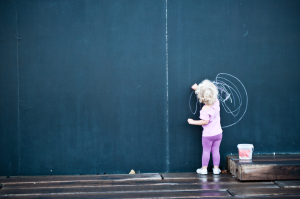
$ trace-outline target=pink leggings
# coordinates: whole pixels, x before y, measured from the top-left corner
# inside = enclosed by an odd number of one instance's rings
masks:
[[[202,155],[202,166],[208,166],[208,163],[210,159],[210,152],[212,151],[213,162],[214,166],[219,166],[220,162],[220,157],[219,148],[221,143],[222,137],[222,133],[217,135],[209,137],[202,137],[203,154]]]

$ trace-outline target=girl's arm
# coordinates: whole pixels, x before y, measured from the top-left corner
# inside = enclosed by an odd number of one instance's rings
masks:
[[[209,123],[209,121],[207,120],[198,120],[188,119],[188,123],[192,125],[205,125]]]

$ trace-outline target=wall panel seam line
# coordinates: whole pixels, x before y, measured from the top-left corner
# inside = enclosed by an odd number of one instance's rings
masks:
[[[166,172],[169,172],[170,157],[169,146],[169,107],[168,84],[169,83],[168,80],[168,23],[167,6],[167,0],[166,1],[166,35],[165,33],[166,39]]]
[[[20,156],[20,96],[20,91],[19,93],[20,87],[19,69],[19,59],[18,55],[19,43],[18,24],[17,4],[17,2],[15,2],[16,10],[16,30],[17,36],[16,34],[17,46],[17,57],[16,63],[17,61],[17,123],[18,127],[17,128],[18,146],[17,144],[18,150],[18,174],[20,174],[21,167]]]

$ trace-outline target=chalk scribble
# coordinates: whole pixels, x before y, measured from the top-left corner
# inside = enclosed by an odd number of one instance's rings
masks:
[[[236,77],[232,75],[225,73],[219,73],[213,82],[219,90],[218,99],[220,102],[226,113],[230,114],[234,117],[237,117],[237,120],[231,124],[224,126],[222,126],[222,128],[226,128],[234,125],[240,121],[246,113],[248,104],[248,97],[246,89],[240,80]],[[232,78],[238,82],[242,87],[245,94],[244,101],[241,93],[236,85],[231,81],[227,78]],[[196,105],[196,109],[193,113],[190,102],[194,91],[193,91],[190,96],[189,104],[191,112],[196,115],[197,109],[197,104],[200,102],[197,98]],[[245,103],[245,107],[243,112],[242,107],[243,103]]]

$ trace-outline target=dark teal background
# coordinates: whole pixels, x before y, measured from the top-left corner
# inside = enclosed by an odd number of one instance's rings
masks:
[[[300,1],[222,0],[214,1],[184,0],[101,0],[25,0],[1,0],[0,5],[0,175],[37,175],[127,173],[132,169],[138,172],[192,172],[201,166],[202,147],[201,142],[201,127],[188,125],[187,118],[199,119],[199,112],[194,116],[189,109],[190,86],[207,78],[213,81],[218,73],[228,73],[237,77],[242,81],[248,92],[248,109],[242,120],[234,126],[224,129],[221,147],[221,169],[225,167],[225,155],[237,153],[237,143],[254,143],[255,153],[300,153],[299,79],[300,75]],[[221,108],[221,121],[223,125],[236,121]],[[195,97],[191,101],[194,110]]]

